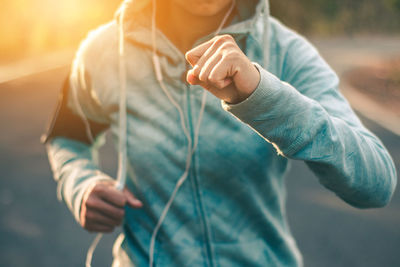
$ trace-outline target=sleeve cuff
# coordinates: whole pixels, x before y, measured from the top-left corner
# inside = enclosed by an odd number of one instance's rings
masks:
[[[242,122],[248,125],[263,137],[267,141],[273,144],[279,155],[291,156],[302,145],[303,139],[302,131],[307,127],[304,121],[310,120],[310,116],[312,104],[309,100],[290,85],[284,82],[257,64],[255,64],[260,73],[260,80],[259,84],[253,93],[245,100],[237,104],[229,104],[222,101],[222,107]]]
[[[268,107],[271,98],[270,96],[274,94],[274,92],[280,88],[281,84],[280,80],[275,76],[262,68],[258,63],[253,63],[256,67],[260,73],[260,81],[254,92],[246,99],[239,103],[235,104],[229,104],[222,100],[221,103],[223,109],[231,113],[245,122],[249,122],[254,116],[254,114],[258,114],[257,109],[262,108],[265,113],[265,107]]]
[[[80,224],[80,215],[82,202],[85,195],[97,182],[106,181],[113,181],[113,179],[104,174],[100,173],[94,177],[91,178],[86,180],[79,185],[79,188],[77,194],[76,194],[73,202],[72,211],[75,218],[78,223]]]

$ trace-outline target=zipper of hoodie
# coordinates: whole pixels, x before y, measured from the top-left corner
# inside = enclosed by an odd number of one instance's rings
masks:
[[[196,152],[192,156],[192,170],[190,175],[192,183],[194,190],[197,209],[200,215],[201,219],[201,223],[203,230],[204,236],[205,246],[207,261],[207,265],[211,267],[215,265],[210,242],[211,240],[210,233],[208,225],[206,218],[204,207],[202,202],[201,195],[199,188],[199,183],[198,178],[196,174],[196,165],[195,158]],[[189,129],[192,140],[194,139],[194,133],[192,117],[191,96],[191,85],[187,83],[186,89],[187,113]]]

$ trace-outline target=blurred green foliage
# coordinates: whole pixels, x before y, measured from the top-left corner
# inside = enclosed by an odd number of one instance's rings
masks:
[[[400,0],[296,0],[270,0],[271,4],[271,13],[290,27],[304,34],[321,35],[333,35],[374,34],[381,34],[400,33]]]

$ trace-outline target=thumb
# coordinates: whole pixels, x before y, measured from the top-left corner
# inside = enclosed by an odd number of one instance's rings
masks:
[[[127,204],[133,208],[141,208],[143,205],[143,203],[138,199],[126,188],[124,188],[123,193],[125,196],[127,200]]]

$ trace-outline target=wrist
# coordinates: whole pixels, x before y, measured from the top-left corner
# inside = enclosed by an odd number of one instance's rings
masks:
[[[242,76],[244,76],[246,81],[247,81],[241,88],[237,88],[237,97],[234,98],[234,100],[228,101],[224,101],[228,104],[238,104],[250,97],[254,92],[260,83],[261,77],[260,73],[257,67],[251,62],[249,62],[249,67],[246,69],[250,70]]]

